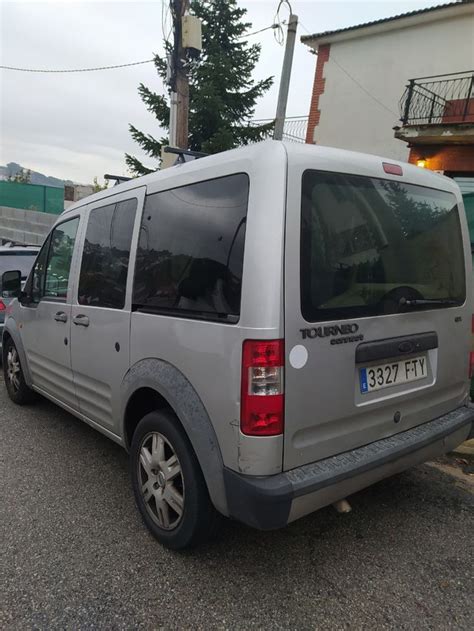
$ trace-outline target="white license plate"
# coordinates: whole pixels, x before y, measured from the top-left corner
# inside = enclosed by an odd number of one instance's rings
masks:
[[[360,389],[362,394],[385,388],[416,381],[427,377],[428,373],[427,362],[427,356],[420,356],[404,360],[391,362],[374,366],[366,367],[359,369]]]

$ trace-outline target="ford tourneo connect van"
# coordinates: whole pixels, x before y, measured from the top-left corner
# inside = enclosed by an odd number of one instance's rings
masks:
[[[130,181],[80,201],[61,215],[41,250],[22,292],[19,272],[4,273],[3,286],[19,296],[9,307],[3,337],[5,383],[12,401],[22,405],[39,392],[130,450],[132,488],[145,524],[159,541],[174,549],[198,544],[214,532],[220,513],[260,529],[275,529],[345,497],[383,478],[451,450],[473,433],[474,410],[468,407],[472,297],[470,241],[460,192],[454,181],[410,165],[340,150],[270,141],[194,161]]]

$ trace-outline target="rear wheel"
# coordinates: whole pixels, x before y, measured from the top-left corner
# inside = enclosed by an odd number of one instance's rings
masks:
[[[5,383],[9,397],[15,403],[19,405],[24,405],[33,402],[37,396],[26,384],[18,352],[13,340],[10,338],[5,341],[3,349],[3,368]]]
[[[206,484],[200,467],[189,440],[181,429],[177,418],[171,412],[162,411],[149,413],[140,422],[134,434],[131,449],[131,477],[136,502],[145,523],[155,538],[170,549],[181,549],[193,547],[208,540],[217,530],[220,519],[210,500]]]

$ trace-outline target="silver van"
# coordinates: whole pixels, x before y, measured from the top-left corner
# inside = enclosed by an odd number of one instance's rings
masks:
[[[276,529],[399,471],[450,451],[473,434],[474,410],[468,405],[469,379],[474,363],[470,348],[473,305],[470,243],[460,190],[452,180],[404,163],[330,148],[269,141],[194,161],[118,185],[79,202],[62,213],[39,254],[25,287],[20,291],[20,272],[5,272],[2,286],[19,297],[9,305],[3,336],[5,383],[11,400],[23,405],[41,393],[129,450],[131,478],[137,505],[148,528],[161,543],[175,549],[196,545],[214,534],[221,514],[260,529]]]

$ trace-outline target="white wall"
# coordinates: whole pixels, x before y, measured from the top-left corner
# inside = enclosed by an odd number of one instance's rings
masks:
[[[394,138],[393,126],[401,124],[399,120],[399,101],[409,79],[426,76],[470,70],[474,69],[474,14],[392,31],[382,32],[374,35],[331,44],[329,61],[324,65],[325,89],[319,100],[320,122],[315,129],[314,139],[319,144],[371,153],[403,160],[407,160],[409,151],[405,143]],[[384,105],[378,104],[345,73],[350,75]]]

